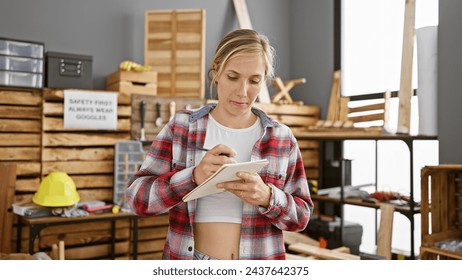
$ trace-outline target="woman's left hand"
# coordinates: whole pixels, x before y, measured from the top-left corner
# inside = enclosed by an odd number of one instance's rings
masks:
[[[271,197],[271,188],[265,184],[259,175],[255,173],[243,172],[238,172],[236,175],[243,180],[241,181],[225,182],[217,185],[218,188],[222,188],[234,194],[242,200],[250,204],[258,206],[262,206],[266,208],[269,206]]]

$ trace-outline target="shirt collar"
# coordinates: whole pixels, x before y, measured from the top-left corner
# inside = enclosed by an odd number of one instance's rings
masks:
[[[199,109],[195,111],[190,115],[189,120],[190,122],[194,122],[208,114],[215,108],[217,104],[215,103],[208,103]],[[257,115],[260,119],[264,128],[273,126],[273,122],[271,118],[264,112],[258,108],[252,107],[251,109],[253,113]]]

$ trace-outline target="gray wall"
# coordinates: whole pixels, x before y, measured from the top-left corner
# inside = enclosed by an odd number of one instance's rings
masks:
[[[0,0],[0,37],[37,41],[45,43],[45,50],[89,55],[93,55],[93,72],[95,89],[104,89],[104,78],[110,73],[116,70],[120,62],[124,60],[132,60],[140,63],[144,63],[144,23],[146,10],[175,9],[206,9],[206,66],[208,66],[217,43],[225,34],[234,29],[239,28],[232,0],[136,0],[132,1],[122,0],[80,0],[76,1],[68,0],[18,0],[12,1]],[[284,77],[290,77],[290,41],[289,26],[290,2],[275,0],[254,0],[248,1],[248,8],[254,28],[268,36],[276,49],[281,62],[277,70],[278,74]]]
[[[462,94],[461,90],[462,64],[462,37],[460,31],[462,27],[462,17],[459,15],[462,10],[462,1],[458,0],[440,0],[438,37],[438,134],[440,149],[440,163],[462,163]]]
[[[104,77],[118,68],[118,64],[123,60],[133,60],[141,64],[144,60],[144,11],[155,9],[206,9],[206,66],[210,61],[216,44],[223,35],[238,27],[232,0],[80,0],[16,0],[12,1],[0,0],[0,37],[12,38],[44,42],[46,50],[91,55],[93,56],[94,89],[104,89]],[[266,34],[277,50],[278,58],[277,75],[283,79],[306,78],[308,83],[294,87],[292,97],[305,103],[320,106],[322,117],[325,117],[330,91],[333,68],[333,0],[248,0],[247,5],[254,29]],[[440,163],[462,163],[462,150],[459,145],[462,141],[462,118],[459,107],[462,103],[462,95],[458,92],[460,85],[460,70],[462,66],[462,38],[458,35],[462,20],[458,12],[462,10],[462,1],[454,0],[440,0],[438,112],[438,123],[440,146]],[[270,92],[274,93],[275,89],[270,87]]]

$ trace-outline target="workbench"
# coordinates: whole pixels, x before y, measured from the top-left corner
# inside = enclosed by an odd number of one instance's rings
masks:
[[[47,217],[31,218],[18,215],[17,238],[16,251],[20,252],[21,243],[22,227],[23,225],[27,225],[30,231],[29,236],[29,253],[34,255],[34,241],[40,235],[40,231],[46,227],[62,225],[77,224],[95,222],[111,222],[111,258],[115,260],[115,222],[118,220],[128,219],[133,221],[133,259],[136,260],[138,251],[138,216],[132,213],[125,213],[123,212],[118,214],[108,213],[90,214],[89,216],[81,217]]]

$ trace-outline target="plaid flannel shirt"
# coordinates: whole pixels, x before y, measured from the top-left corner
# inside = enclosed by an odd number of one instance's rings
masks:
[[[141,216],[154,215],[169,212],[169,228],[164,249],[163,259],[192,259],[194,250],[193,224],[195,215],[196,201],[183,202],[182,197],[197,186],[194,182],[192,174],[196,150],[190,147],[203,147],[206,131],[209,112],[217,105],[208,104],[195,111],[185,110],[178,113],[161,131],[153,142],[139,171],[134,174],[127,183],[126,198],[133,211]],[[263,137],[256,142],[250,160],[269,159],[269,165],[258,173],[272,191],[269,208],[259,207],[244,203],[243,210],[239,254],[241,259],[285,259],[285,249],[282,231],[300,231],[305,229],[310,218],[313,205],[310,195],[301,154],[294,136],[288,127],[270,118],[261,110],[252,107],[253,112],[259,116],[264,129]]]

